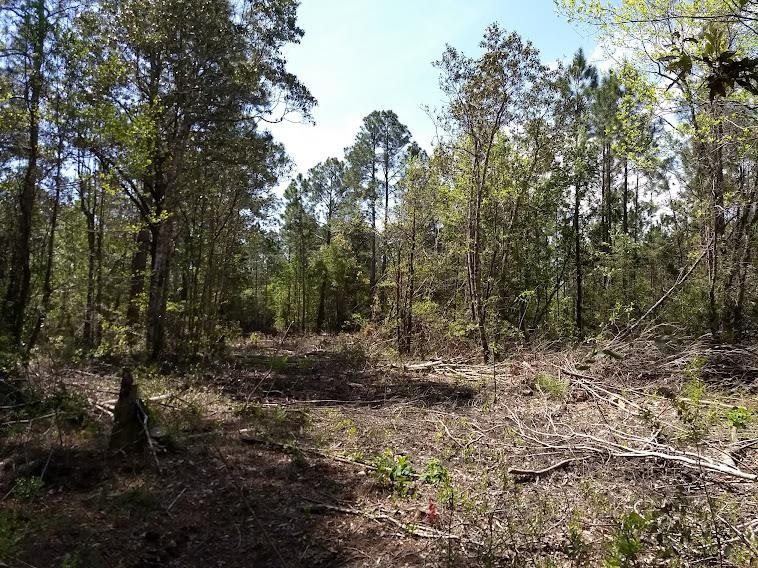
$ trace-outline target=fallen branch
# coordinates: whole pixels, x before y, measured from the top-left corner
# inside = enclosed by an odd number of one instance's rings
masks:
[[[478,545],[483,547],[483,543],[468,539],[464,539],[458,535],[442,532],[428,525],[421,525],[416,522],[404,523],[384,513],[368,511],[350,507],[333,505],[313,500],[305,497],[300,497],[313,505],[310,509],[314,508],[334,511],[361,516],[365,517],[378,522],[388,522],[399,528],[406,534],[420,538],[455,540],[462,541]]]
[[[551,472],[564,467],[574,462],[587,460],[587,457],[581,457],[579,458],[570,458],[539,470],[534,470],[514,468],[509,468],[508,473],[515,475],[538,477],[545,475]]]
[[[654,304],[641,316],[623,332],[617,337],[620,339],[628,336],[651,314],[659,308],[678,287],[686,281],[700,263],[707,253],[710,247],[710,243],[702,252],[695,262],[692,265],[684,274],[679,276],[674,284],[663,295],[658,301]]]
[[[244,435],[251,430],[246,429],[242,429],[238,432],[243,435],[240,437],[240,441],[247,444],[256,444],[274,447],[287,452],[298,451],[315,455],[343,463],[360,466],[369,470],[376,470],[375,466],[361,462],[333,455],[316,448],[308,447],[296,446],[252,436]]]

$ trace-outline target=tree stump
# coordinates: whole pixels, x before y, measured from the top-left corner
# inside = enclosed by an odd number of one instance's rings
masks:
[[[113,451],[129,451],[143,448],[147,441],[144,424],[144,413],[139,403],[137,386],[134,382],[130,368],[124,368],[121,383],[119,395],[114,412],[114,422],[109,444],[109,448]]]

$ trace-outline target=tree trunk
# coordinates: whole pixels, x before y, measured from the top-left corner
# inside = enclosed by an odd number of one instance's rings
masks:
[[[370,195],[371,235],[371,253],[370,278],[371,306],[372,313],[374,301],[376,295],[377,281],[377,248],[376,203],[377,199],[376,190],[377,178],[376,155],[376,143],[373,147],[372,164],[372,171]]]
[[[405,304],[404,333],[405,342],[404,349],[407,354],[411,351],[412,343],[413,313],[414,288],[415,284],[415,263],[416,241],[417,226],[416,215],[416,210],[414,205],[412,220],[411,247],[408,270],[408,280]]]
[[[708,156],[711,172],[710,210],[711,236],[707,258],[709,274],[709,319],[711,332],[714,339],[720,339],[723,330],[724,302],[724,291],[720,285],[723,277],[721,273],[722,256],[726,253],[724,238],[725,221],[724,210],[724,181],[722,141],[722,126],[720,122],[717,127],[716,138],[711,147],[712,154]]]
[[[467,258],[469,281],[469,289],[471,301],[471,308],[474,320],[477,325],[481,349],[484,362],[489,362],[490,352],[486,330],[484,306],[481,291],[481,233],[480,229],[481,223],[481,209],[483,198],[486,167],[482,168],[475,158],[473,169],[476,182],[469,200],[469,248]]]
[[[583,307],[582,274],[581,244],[580,221],[580,188],[578,184],[575,187],[575,195],[573,215],[574,249],[576,276],[575,324],[580,338],[583,334]]]
[[[389,179],[389,155],[385,144],[384,161],[384,219],[383,228],[382,251],[381,271],[378,279],[383,279],[385,275],[387,266],[387,242],[386,238],[389,221],[389,192],[390,188]],[[380,314],[383,315],[386,311],[387,298],[385,289],[379,289],[379,300]]]
[[[63,133],[59,132],[58,144],[56,156],[55,195],[50,220],[50,225],[47,243],[47,255],[42,287],[42,294],[37,318],[26,347],[28,357],[37,342],[41,330],[46,318],[52,292],[52,278],[55,256],[54,251],[60,200],[63,187],[63,179],[62,175],[64,140]],[[59,99],[55,111],[59,112]]]
[[[622,231],[626,236],[629,233],[628,218],[628,159],[625,155],[623,164],[624,170],[622,205],[623,208],[622,213]]]
[[[91,211],[85,208],[84,201],[84,196],[82,199],[82,208],[85,214],[87,227],[88,262],[85,310],[83,333],[83,342],[86,347],[90,348],[94,345],[95,309],[95,290],[96,280],[95,278],[97,253],[96,248],[96,222],[94,209],[97,207],[94,204]],[[80,183],[88,183],[82,180]],[[93,199],[97,199],[96,193]],[[85,193],[82,190],[82,197]],[[96,192],[93,188],[92,192]]]
[[[127,310],[127,321],[130,326],[134,326],[139,322],[140,312],[141,296],[144,290],[145,278],[145,271],[147,267],[147,259],[150,252],[151,240],[151,231],[146,227],[142,227],[136,235],[136,241],[137,247],[132,257],[130,274],[131,273],[129,297],[129,302]]]
[[[606,248],[609,252],[612,250],[612,235],[614,226],[613,211],[613,197],[612,178],[613,156],[610,139],[606,143],[606,166],[605,170],[606,178],[605,185],[606,183],[606,232],[605,236]]]
[[[172,222],[170,216],[151,226],[152,238],[152,258],[151,275],[147,314],[147,350],[150,358],[154,360],[158,358],[165,347],[166,337],[166,308],[168,296],[168,288],[170,276],[170,264],[173,245]]]

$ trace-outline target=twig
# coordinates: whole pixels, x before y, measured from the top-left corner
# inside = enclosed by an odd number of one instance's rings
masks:
[[[142,416],[141,420],[140,420],[144,434],[158,470],[159,472],[161,469],[160,464],[157,455],[153,442],[152,437],[150,434],[147,424],[148,424],[148,414],[140,401],[138,399],[137,404],[140,412]]]
[[[30,424],[37,420],[45,419],[56,416],[56,412],[51,413],[26,419],[4,422],[0,426],[6,426],[18,424]]]
[[[169,511],[182,496],[187,490],[187,487],[184,487],[180,493],[175,497],[167,507],[166,510]]]

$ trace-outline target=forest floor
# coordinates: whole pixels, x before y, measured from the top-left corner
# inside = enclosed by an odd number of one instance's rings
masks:
[[[36,365],[27,378],[45,399],[37,403],[0,400],[0,566],[29,567],[466,566],[758,566],[758,350],[749,345],[716,347],[700,343],[635,342],[562,350],[515,348],[493,367],[460,356],[402,363],[379,355],[376,346],[352,337],[317,337],[295,340],[255,339],[237,344],[222,362],[189,369],[135,370],[150,418],[152,447],[135,456],[108,454],[107,441],[120,380],[118,368],[107,365]]]

